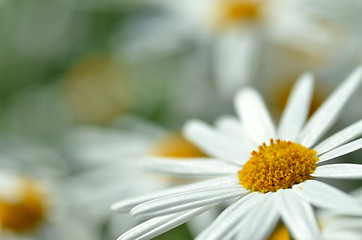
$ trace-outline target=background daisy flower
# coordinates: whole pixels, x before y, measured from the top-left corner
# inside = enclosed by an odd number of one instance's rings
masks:
[[[124,196],[131,197],[145,194],[180,183],[185,183],[184,179],[173,177],[157,177],[144,173],[137,168],[140,158],[146,154],[157,156],[172,157],[186,160],[195,157],[207,156],[203,152],[179,133],[175,132],[169,132],[155,125],[130,116],[123,116],[110,127],[99,127],[85,126],[73,129],[65,138],[66,152],[78,170],[78,174],[66,181],[68,189],[74,193],[72,202],[74,211],[79,212],[85,217],[84,221],[95,228],[107,227],[100,239],[113,239],[118,235],[120,230],[125,231],[134,226],[139,222],[128,216],[119,218],[108,211],[111,204]],[[191,223],[189,229],[192,234],[198,233],[205,227],[205,223],[209,223],[217,215],[212,210]],[[96,187],[97,194],[93,193]]]
[[[277,71],[272,68],[267,71],[280,73],[298,70],[299,74],[307,69],[322,68],[339,65],[348,58],[343,53],[356,50],[358,43],[350,34],[355,27],[346,28],[341,20],[346,16],[358,20],[360,15],[352,9],[360,4],[356,3],[349,5],[341,4],[336,1],[332,4],[318,1],[319,8],[315,8],[316,2],[276,0],[267,1],[259,0],[206,0],[177,2],[168,0],[148,0],[149,5],[156,9],[155,11],[130,20],[120,31],[124,33],[117,43],[122,54],[133,59],[137,58],[144,60],[149,58],[153,61],[160,56],[176,54],[180,53],[189,55],[188,59],[197,59],[199,72],[204,70],[213,77],[219,93],[225,98],[230,99],[238,88],[248,83],[253,84],[268,76],[265,72],[264,65],[273,65],[278,67]],[[284,59],[285,51],[293,58],[292,64],[298,59],[299,63],[286,68],[281,66],[291,63]],[[281,60],[265,63],[266,55],[278,55]],[[191,45],[193,47],[191,56],[188,52]],[[191,63],[189,71],[195,71]],[[338,12],[340,6],[344,10]],[[346,14],[348,7],[350,11]],[[333,72],[333,68],[328,69]]]
[[[343,239],[356,240],[362,238],[362,222],[360,217],[336,214],[330,211],[324,210],[320,210],[322,211],[317,211],[316,215],[320,230],[324,239],[329,240],[336,240]],[[286,227],[284,225],[280,224],[273,232],[269,237],[268,240],[290,240],[291,238]],[[350,193],[350,194],[358,200],[362,205],[362,188],[360,188]]]
[[[339,190],[319,180],[325,178],[362,179],[362,166],[357,164],[325,164],[327,161],[362,148],[362,139],[352,140],[360,136],[362,132],[361,120],[319,142],[319,140],[335,122],[345,104],[361,81],[362,68],[358,68],[336,89],[310,118],[306,122],[313,85],[313,76],[308,73],[300,77],[292,91],[280,121],[279,128],[275,129],[273,122],[260,95],[253,88],[246,88],[239,91],[235,99],[236,109],[241,121],[232,117],[223,117],[218,120],[216,130],[202,122],[194,120],[187,123],[184,130],[186,136],[212,157],[186,161],[155,157],[149,157],[143,161],[143,166],[156,173],[193,178],[212,178],[208,180],[164,190],[153,194],[124,200],[114,204],[112,209],[122,212],[129,212],[138,219],[150,219],[125,233],[118,239],[149,239],[185,222],[225,200],[235,199],[233,204],[228,207],[196,239],[229,239],[233,237],[249,239],[263,239],[269,235],[276,225],[280,217],[294,238],[301,239],[319,239],[321,236],[312,206],[329,209],[339,213],[362,216],[362,207],[357,200]]]
[[[321,211],[317,212],[318,220],[320,223],[322,232],[325,239],[345,239],[356,240],[362,238],[362,222],[360,217],[346,216],[335,214],[329,211]],[[350,193],[353,197],[357,198],[361,205],[362,203],[362,189],[361,187],[356,190]]]
[[[7,147],[5,151],[1,151],[0,160],[1,171],[0,172],[0,238],[6,240],[42,240],[51,239],[60,240],[68,238],[77,239],[89,239],[93,240],[95,235],[93,230],[82,222],[80,216],[70,211],[70,190],[65,188],[62,182],[67,170],[66,165],[61,163],[58,155],[54,151],[43,146],[36,146],[34,142],[30,145],[25,145],[18,140],[16,146],[8,143],[12,141],[7,141],[7,144],[3,143],[2,147]]]

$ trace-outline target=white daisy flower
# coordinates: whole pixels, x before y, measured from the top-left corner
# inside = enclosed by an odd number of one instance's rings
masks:
[[[322,211],[316,214],[320,223],[322,233],[325,239],[330,240],[346,239],[353,240],[358,240],[362,239],[362,220],[359,216],[359,218],[351,216],[343,216],[336,214],[332,213],[329,211]],[[353,197],[357,198],[362,206],[362,187],[361,187],[350,193]]]
[[[347,24],[340,24],[340,19],[347,15],[353,19],[358,19],[359,13],[352,11],[346,14],[347,9],[353,10],[353,4],[347,4],[336,1],[333,5],[320,0],[317,4],[305,1],[271,0],[267,1],[259,0],[204,0],[192,1],[148,0],[154,6],[159,7],[163,13],[151,17],[147,15],[143,18],[137,16],[135,20],[122,26],[122,39],[115,41],[119,46],[123,56],[127,56],[131,59],[146,59],[150,57],[153,62],[155,56],[162,56],[188,50],[190,43],[195,43],[196,50],[192,51],[199,61],[197,71],[201,71],[206,67],[199,62],[207,62],[212,68],[207,70],[214,74],[217,86],[221,94],[228,98],[234,94],[237,89],[246,83],[261,79],[260,69],[264,63],[265,55],[281,46],[308,56],[308,66],[316,67],[331,61],[341,63],[341,53],[349,48],[345,41],[349,35],[344,28]],[[336,14],[336,9],[344,9],[340,14]],[[190,65],[191,70],[194,63]]]
[[[14,146],[2,142],[1,147],[7,146],[6,151],[1,151],[0,164],[0,239],[5,240],[41,240],[52,239],[56,240],[71,239],[95,239],[93,230],[80,221],[80,217],[69,211],[69,197],[70,192],[64,188],[61,181],[67,170],[60,162],[59,155],[50,149],[34,144],[28,145],[24,145],[17,141],[18,144]]]
[[[103,233],[110,239],[116,238],[120,231],[125,231],[139,223],[132,218],[127,216],[120,219],[116,216],[110,214],[108,210],[110,205],[121,197],[132,197],[152,192],[181,182],[181,178],[174,178],[156,177],[141,171],[137,167],[140,158],[146,154],[150,154],[154,156],[163,156],[186,159],[186,160],[207,155],[177,132],[169,133],[165,130],[148,122],[143,121],[136,117],[124,116],[110,127],[97,127],[85,126],[72,129],[65,139],[66,145],[66,153],[79,170],[77,175],[67,182],[69,190],[74,190],[73,198],[74,211],[85,213],[85,220],[95,228],[103,227],[106,222],[108,231]],[[204,228],[203,223],[209,221],[197,220],[188,225],[192,233],[198,233]],[[204,218],[213,219],[217,214],[212,211],[205,213]],[[94,188],[98,189],[95,195]]]
[[[349,216],[342,215],[336,214],[330,211],[324,210],[320,211],[317,211],[316,215],[323,238],[327,240],[338,240],[345,239],[354,240],[358,240],[362,239],[362,221],[361,217]],[[290,240],[291,238],[289,234],[288,229],[281,223],[273,232],[269,237],[268,240]],[[360,188],[350,193],[350,194],[358,200],[362,205],[362,188]]]
[[[130,212],[137,219],[150,219],[123,234],[119,239],[149,239],[185,222],[223,201],[234,199],[234,203],[228,207],[196,239],[229,239],[235,236],[239,239],[263,239],[271,233],[280,217],[295,239],[317,239],[321,237],[312,206],[330,209],[339,213],[362,216],[362,207],[354,198],[324,183],[320,179],[327,178],[358,179],[362,178],[362,165],[354,164],[325,164],[327,161],[362,148],[362,139],[351,141],[362,134],[362,119],[318,143],[318,141],[335,122],[344,105],[361,81],[362,68],[358,68],[340,85],[310,118],[306,121],[313,85],[313,78],[310,72],[300,77],[292,91],[277,130],[261,97],[253,88],[242,89],[235,97],[236,110],[240,118],[224,117],[218,120],[216,130],[199,121],[191,121],[186,124],[184,132],[187,137],[194,142],[212,157],[186,161],[148,156],[142,164],[145,168],[158,173],[193,178],[212,178],[207,180],[158,192],[148,195],[125,200],[115,203],[111,209],[121,212]]]
[[[68,211],[67,197],[66,192],[49,179],[31,176],[15,172],[1,170],[0,175],[0,238],[4,240],[41,240],[52,239],[61,240],[69,238],[76,239],[96,239],[93,230],[82,223],[78,217]]]

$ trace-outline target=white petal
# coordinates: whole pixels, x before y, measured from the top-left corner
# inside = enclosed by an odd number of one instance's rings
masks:
[[[361,231],[340,230],[335,230],[337,231],[326,231],[325,235],[324,233],[323,235],[325,239],[332,240],[347,240],[345,239],[352,240],[360,240],[362,239],[362,235]]]
[[[204,190],[198,190],[190,192],[187,192],[165,197],[152,200],[136,206],[132,209],[130,213],[134,216],[140,219],[146,219],[159,216],[192,209],[213,204],[217,204],[221,202],[231,198],[240,197],[248,193],[249,191],[244,189],[241,185],[237,186],[225,186],[213,188],[209,188]]]
[[[293,186],[293,190],[301,197],[310,203],[314,205],[319,207],[331,209],[338,212],[346,214],[353,214],[362,215],[362,207],[357,200],[345,193],[333,187],[321,182],[313,180],[309,180],[302,183]]]
[[[196,236],[200,234],[200,233],[210,225],[211,225],[214,220],[215,219],[216,219],[220,212],[219,209],[215,208],[210,208],[210,209],[198,216],[192,219],[188,222],[187,226],[192,236]]]
[[[316,169],[313,174],[310,174],[315,177],[336,178],[357,179],[362,179],[362,165],[358,164],[328,164],[330,165],[318,166]]]
[[[112,210],[120,212],[127,212],[135,206],[141,203],[154,199],[175,194],[178,194],[187,191],[191,191],[203,189],[206,189],[210,187],[230,185],[235,185],[235,186],[239,185],[239,182],[237,174],[233,176],[221,177],[186,185],[176,187],[160,191],[143,196],[131,198],[115,203],[111,207]]]
[[[256,204],[263,200],[264,194],[254,192],[242,198],[224,210],[209,227],[198,236],[195,240],[200,240],[221,239],[226,240],[232,238],[236,233],[238,229],[240,221],[248,214],[250,209]]]
[[[362,120],[359,121],[338,132],[333,135],[320,143],[315,147],[313,149],[318,152],[318,156],[335,148],[361,135],[362,133]]]
[[[212,58],[215,62],[214,68],[215,78],[218,89],[220,89],[223,96],[227,98],[234,95],[237,90],[244,85],[253,81],[258,70],[259,55],[260,43],[260,37],[258,31],[249,30],[249,29],[232,28],[224,32],[217,37],[212,49],[214,50],[215,57]]]
[[[261,97],[258,92],[251,88],[244,88],[237,93],[235,101],[236,109],[248,134],[253,141],[258,145],[262,144],[264,142],[269,142],[270,138],[275,138],[275,128],[269,113]]]
[[[198,160],[190,160],[190,158],[180,160],[180,158],[176,159],[176,158],[147,157],[146,157],[141,160],[141,165],[148,170],[156,173],[184,177],[193,177],[200,178],[216,176],[234,174],[240,171],[241,167],[235,165],[231,165],[217,160],[205,158],[192,158]]]
[[[333,125],[337,118],[344,105],[352,94],[357,88],[361,80],[362,70],[361,67],[356,70],[337,88],[319,108],[313,115],[308,122],[300,134],[299,138],[299,142],[304,146],[309,148],[313,146],[322,135]]]
[[[296,141],[297,137],[307,118],[313,90],[313,75],[310,73],[306,73],[300,77],[295,85],[292,90],[279,124],[278,135],[277,133],[279,139],[289,140],[292,141]]]
[[[247,160],[245,162],[249,159],[250,155],[251,152],[256,149],[258,145],[257,145],[251,141],[250,141],[249,137],[246,132],[241,123],[240,120],[235,117],[227,116],[223,116],[219,118],[218,118],[215,124],[218,129],[226,134],[231,137],[235,138],[235,139],[239,144],[243,146],[243,151],[245,148]]]
[[[207,206],[199,208],[192,210],[179,213],[172,214],[151,219],[131,229],[119,237],[118,240],[136,240],[134,239],[140,240],[140,239],[144,240],[153,238],[163,233],[184,223],[188,221],[192,218],[200,214],[208,209],[213,206]]]
[[[245,148],[241,142],[236,141],[232,138],[225,136],[224,134],[202,122],[197,120],[193,120],[187,122],[184,127],[183,131],[186,137],[196,144],[207,153],[212,156],[222,160],[226,160],[236,164],[241,165],[241,161],[247,152]],[[248,155],[245,156],[248,157]]]
[[[362,139],[357,139],[359,140],[356,140],[347,144],[343,145],[328,152],[319,157],[319,161],[316,163],[319,163],[336,158],[338,157],[349,153],[360,149],[362,148]]]
[[[279,194],[278,198],[279,202],[279,207],[281,215],[283,222],[286,226],[295,239],[303,239],[307,240],[314,239],[321,239],[321,237],[318,229],[318,225],[315,218],[312,207],[306,202],[302,199],[298,197],[294,191],[290,189],[285,190],[279,190],[277,193]]]
[[[274,229],[276,225],[279,218],[279,213],[277,210],[275,199],[276,194],[273,193],[268,195],[265,200],[259,205],[253,207],[253,211],[242,221],[242,226],[236,239],[242,239],[249,240],[247,239],[260,240],[266,239]]]
[[[322,218],[323,231],[325,232],[335,230],[339,231],[344,230],[359,230],[362,235],[362,218],[358,218],[350,216],[344,216],[338,215],[333,217],[333,215],[330,219],[326,219]]]

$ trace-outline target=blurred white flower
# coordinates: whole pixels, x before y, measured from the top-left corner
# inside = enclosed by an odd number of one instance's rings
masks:
[[[277,130],[261,97],[253,88],[242,89],[236,96],[235,101],[236,108],[241,120],[229,117],[221,118],[214,130],[201,121],[190,121],[185,127],[184,131],[187,137],[199,146],[212,157],[184,161],[170,158],[146,157],[142,162],[144,167],[156,173],[189,178],[212,178],[204,181],[160,191],[152,194],[123,200],[114,204],[112,208],[120,212],[129,212],[138,219],[148,219],[148,220],[123,234],[119,239],[150,239],[183,223],[224,201],[235,199],[234,203],[228,207],[196,239],[231,239],[235,236],[247,239],[265,239],[274,228],[280,217],[286,225],[295,239],[320,239],[321,235],[314,214],[312,205],[348,215],[362,216],[362,207],[355,199],[341,191],[320,181],[322,178],[362,179],[362,165],[354,164],[324,164],[328,161],[362,148],[362,139],[357,139],[362,133],[361,120],[338,132],[318,143],[320,139],[336,121],[344,105],[361,82],[362,68],[358,68],[338,87],[313,115],[310,119],[306,122],[313,86],[313,78],[311,74],[305,74],[297,82],[292,91]],[[265,144],[269,139],[270,145]]]
[[[362,221],[361,217],[357,217],[341,215],[333,213],[329,211],[319,211],[318,214],[318,220],[320,224],[323,235],[326,240],[336,240],[341,239],[358,240],[362,239]],[[360,205],[362,205],[362,187],[349,193],[359,201]]]
[[[91,124],[103,124],[111,121],[118,116],[129,110],[130,106],[134,100],[134,91],[125,66],[124,66],[110,55],[106,53],[97,53],[82,58],[73,65],[64,76],[60,85],[61,98],[63,99],[64,104],[75,120],[82,123]]]
[[[322,210],[316,212],[316,216],[319,226],[322,235],[325,240],[338,240],[345,239],[354,240],[358,240],[362,239],[362,222],[361,217],[349,216],[344,215],[336,214],[330,211]],[[291,238],[287,228],[282,224],[280,224],[269,237],[268,240],[290,240]],[[362,205],[362,188],[360,188],[350,193],[353,197],[357,199]]]
[[[102,227],[104,223],[108,223],[108,231],[105,238],[114,239],[120,231],[125,231],[139,223],[129,216],[119,218],[109,211],[111,204],[120,198],[125,196],[132,197],[158,190],[182,180],[175,178],[168,178],[156,177],[143,173],[138,167],[140,157],[146,154],[159,156],[186,157],[204,156],[202,152],[178,133],[168,133],[160,127],[131,116],[123,116],[114,125],[107,128],[103,127],[85,126],[72,129],[65,139],[67,156],[75,163],[79,173],[68,182],[69,189],[74,189],[74,211],[83,212],[87,222],[95,228]],[[189,226],[192,232],[197,233],[216,215],[211,211],[204,218]]]
[[[17,142],[19,144],[7,144],[7,149],[1,151],[0,164],[1,168],[0,175],[0,238],[6,240],[45,240],[52,239],[56,240],[73,239],[95,239],[95,235],[94,231],[83,223],[78,216],[70,212],[70,191],[63,187],[62,182],[63,178],[68,170],[65,163],[51,150],[47,148],[33,143],[29,145]]]
[[[346,47],[346,34],[352,32],[344,29],[347,24],[342,24],[339,20],[348,15],[346,10],[338,14],[339,7],[350,10],[359,5],[356,1],[355,5],[334,1],[332,6],[329,1],[318,1],[318,3],[306,1],[270,0],[272,1],[254,0],[207,0],[189,1],[149,0],[150,6],[158,7],[161,11],[157,9],[143,17],[136,16],[134,21],[130,21],[128,25],[122,25],[121,52],[127,57],[139,59],[153,59],[155,55],[174,54],[178,52],[187,52],[192,42],[195,46],[194,52],[199,55],[199,62],[192,62],[196,67],[203,69],[206,61],[209,67],[205,70],[215,74],[216,83],[222,94],[229,99],[237,89],[246,83],[255,81],[261,78],[265,71],[261,71],[264,66],[263,60],[266,55],[270,55],[270,49],[281,47],[295,51],[300,52],[299,57],[303,55],[303,61],[314,62],[314,66],[324,63],[341,56]],[[354,20],[358,19],[358,14],[354,10],[353,15]],[[124,39],[125,34],[129,40]],[[120,38],[116,38],[118,43]]]

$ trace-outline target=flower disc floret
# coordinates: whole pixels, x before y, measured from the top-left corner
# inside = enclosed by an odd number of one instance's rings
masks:
[[[244,186],[246,189],[263,193],[270,192],[275,192],[280,189],[285,189],[290,188],[294,185],[313,178],[311,175],[313,173],[317,166],[318,157],[316,156],[317,152],[312,149],[309,149],[299,144],[287,141],[277,139],[275,142],[272,138],[268,146],[264,143],[260,145],[258,151],[253,151],[250,158],[239,173],[240,184]]]
[[[24,182],[24,183],[20,190],[16,200],[12,201],[5,199],[0,198],[0,226],[2,230],[10,231],[16,233],[27,233],[32,231],[36,229],[45,219],[45,215],[46,213],[44,197],[43,195],[32,182]]]
[[[222,27],[226,27],[241,23],[257,21],[260,17],[261,13],[260,9],[260,5],[257,1],[249,0],[223,0],[216,3],[213,9],[213,14],[216,26]]]
[[[225,4],[225,15],[229,20],[230,21],[234,21],[242,19],[252,19],[257,17],[259,13],[259,9],[257,3],[253,1],[243,0],[241,0],[236,1],[231,1],[227,4]]]

